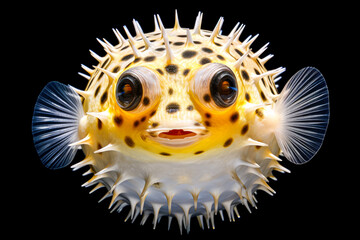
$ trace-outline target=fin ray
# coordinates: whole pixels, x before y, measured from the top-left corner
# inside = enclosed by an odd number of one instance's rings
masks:
[[[308,67],[300,70],[288,81],[281,93],[275,106],[275,111],[280,115],[280,122],[279,126],[275,131],[275,135],[279,145],[285,156],[289,161],[299,165],[308,162],[317,152],[321,147],[327,128],[330,114],[329,107],[329,94],[325,80],[321,73],[316,68]]]
[[[76,92],[70,87],[58,82],[50,82],[45,87],[40,94],[37,100],[34,110],[32,122],[32,129],[34,145],[42,162],[47,168],[54,169],[62,168],[70,164],[76,154],[77,148],[76,146],[69,146],[69,144],[78,141],[78,127],[79,121],[84,114],[80,98]]]

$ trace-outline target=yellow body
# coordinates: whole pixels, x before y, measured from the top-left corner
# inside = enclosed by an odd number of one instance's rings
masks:
[[[107,55],[101,59],[99,64],[92,74],[86,92],[90,96],[85,98],[83,104],[85,112],[105,114],[103,118],[90,115],[86,116],[86,123],[81,128],[82,137],[89,133],[93,140],[92,149],[111,144],[115,145],[127,152],[140,152],[146,156],[150,154],[155,158],[161,157],[169,161],[183,161],[194,158],[194,153],[202,150],[204,155],[208,150],[226,151],[223,146],[226,141],[231,138],[240,142],[250,136],[256,116],[260,121],[264,113],[263,108],[254,108],[254,106],[265,103],[271,106],[277,95],[277,91],[271,76],[266,76],[260,81],[254,81],[253,76],[262,74],[267,71],[257,56],[253,58],[254,53],[250,52],[238,69],[234,65],[241,56],[249,50],[249,46],[244,46],[240,41],[234,40],[228,49],[223,49],[229,40],[228,36],[217,35],[213,41],[209,41],[210,31],[201,30],[201,34],[192,34],[192,43],[187,43],[186,30],[178,27],[176,29],[165,29],[173,55],[170,63],[165,53],[164,41],[160,30],[145,35],[152,44],[146,50],[141,36],[134,37],[134,47],[139,49],[141,56],[136,57],[129,43],[124,42],[112,48],[112,55]],[[221,63],[226,65],[235,73],[239,87],[239,93],[235,104],[225,109],[215,109],[204,106],[191,88],[192,80],[199,69],[203,68],[210,63]],[[123,72],[137,66],[142,66],[152,70],[159,80],[161,89],[161,94],[155,98],[151,106],[140,111],[126,111],[117,106],[114,92],[117,80]],[[192,123],[189,127],[197,122],[206,128],[203,132],[206,136],[192,145],[182,148],[165,146],[150,139],[146,130],[169,126],[174,121],[188,121]],[[175,113],[170,114],[166,112],[166,105],[174,102],[180,104],[180,110]],[[196,55],[192,57],[184,58],[183,53],[187,51],[194,51]],[[128,146],[124,141],[126,136],[133,140],[135,146]],[[170,64],[176,67],[176,73],[165,70]],[[240,72],[245,72],[251,80],[245,80]],[[121,124],[116,124],[114,118],[121,118]],[[160,153],[170,153],[167,157],[157,155]],[[242,129],[247,126],[248,130],[242,135]],[[105,73],[101,69],[111,72],[111,76]],[[151,61],[145,60],[151,57],[155,58]],[[203,65],[201,61],[209,61]],[[265,141],[261,137],[258,141]],[[251,111],[247,111],[250,107]]]
[[[259,58],[266,46],[257,52],[251,51],[250,46],[257,36],[240,42],[239,38],[244,27],[237,27],[227,36],[219,34],[223,20],[221,17],[214,31],[201,30],[202,13],[198,15],[194,29],[181,28],[177,19],[174,28],[166,29],[155,20],[156,31],[144,34],[138,23],[134,21],[137,35],[133,38],[125,28],[128,37],[127,41],[115,30],[120,43],[116,46],[100,41],[107,53],[103,58],[91,53],[100,62],[94,69],[84,68],[90,74],[89,83],[85,91],[77,91],[82,96],[83,107],[85,114],[79,125],[79,136],[86,158],[72,167],[76,169],[86,165],[91,165],[89,172],[95,174],[84,186],[96,184],[96,188],[106,187],[108,192],[104,197],[111,197],[111,206],[120,211],[124,205],[131,205],[130,216],[135,216],[140,212],[145,219],[152,212],[157,220],[158,215],[176,216],[180,227],[184,219],[188,230],[191,216],[197,216],[200,223],[204,215],[207,222],[219,209],[228,211],[229,219],[234,219],[237,204],[255,204],[253,193],[259,188],[271,194],[273,190],[267,185],[267,178],[272,177],[272,170],[289,171],[278,164],[280,151],[274,136],[274,130],[279,119],[272,109],[278,95],[273,79],[283,71],[283,68],[267,71],[263,64],[271,57]],[[237,85],[236,101],[231,106],[222,108],[214,104],[209,88],[201,86],[197,79],[206,78],[207,66],[229,68],[236,77]],[[119,107],[116,98],[116,89],[120,76],[128,71],[143,71],[154,80],[147,82],[155,89],[143,89],[143,95],[139,104],[134,110],[127,111]],[[167,138],[169,131],[189,131],[178,139]],[[167,109],[175,104],[177,108]]]

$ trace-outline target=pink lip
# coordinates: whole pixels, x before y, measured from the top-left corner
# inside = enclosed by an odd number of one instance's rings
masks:
[[[205,127],[201,125],[199,126],[189,126],[188,122],[186,125],[181,122],[172,126],[171,127],[161,126],[160,127],[147,129],[147,135],[149,140],[154,141],[160,144],[171,147],[185,147],[191,145],[208,136],[208,132]],[[175,125],[184,126],[183,127],[173,126]]]
[[[158,136],[158,137],[170,139],[183,139],[188,137],[192,137],[198,135],[195,132],[183,130],[184,129],[173,129],[166,132],[161,132]]]

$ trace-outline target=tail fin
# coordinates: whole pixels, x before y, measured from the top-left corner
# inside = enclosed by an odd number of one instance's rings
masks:
[[[311,67],[307,67],[302,69],[292,76],[283,89],[276,103],[275,108],[276,113],[280,115],[280,122],[279,127],[275,130],[275,134],[278,144],[284,155],[290,162],[297,164],[302,164],[308,162],[317,152],[321,146],[327,129],[330,114],[329,107],[329,94],[325,80],[321,73],[315,68]]]
[[[72,162],[77,150],[77,146],[70,146],[68,145],[77,141],[78,141],[78,127],[79,121],[83,115],[83,109],[79,95],[69,86],[67,86],[58,82],[50,82],[45,87],[40,94],[37,100],[34,110],[32,124],[32,131],[35,147],[42,162],[47,168],[55,169],[63,168]]]

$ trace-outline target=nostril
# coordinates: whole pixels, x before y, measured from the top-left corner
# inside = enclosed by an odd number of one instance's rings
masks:
[[[180,110],[180,105],[176,103],[171,103],[166,106],[166,110],[169,114],[174,113]]]

